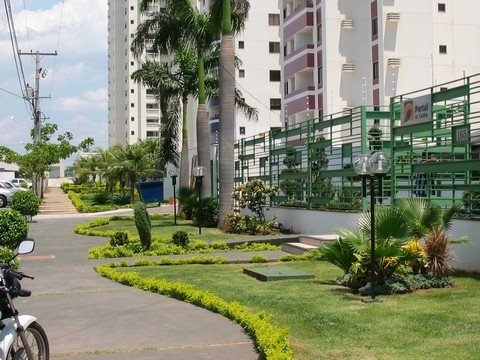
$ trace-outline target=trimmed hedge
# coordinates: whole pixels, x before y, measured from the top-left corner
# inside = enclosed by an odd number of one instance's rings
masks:
[[[143,278],[137,273],[131,273],[120,272],[108,266],[101,266],[95,268],[100,275],[125,285],[136,287],[140,289],[160,294],[202,307],[208,310],[222,315],[243,327],[248,335],[252,337],[255,342],[261,357],[270,360],[288,360],[293,359],[293,354],[288,339],[288,333],[287,329],[281,328],[272,324],[270,315],[264,312],[256,314],[251,313],[247,307],[237,302],[229,302],[207,291],[200,290],[194,286],[180,282],[169,282],[165,280],[150,278]]]
[[[131,205],[120,206],[116,205],[92,205],[88,204],[85,200],[86,196],[81,193],[77,193],[73,191],[68,191],[68,196],[72,203],[74,205],[78,212],[83,213],[93,213],[119,209],[130,208],[133,206]]]
[[[0,212],[0,246],[8,248],[12,250],[16,248],[20,242],[26,238],[28,234],[28,225],[23,215],[21,215],[18,211],[14,210],[6,210]]]
[[[41,202],[41,198],[31,191],[18,191],[14,193],[12,200],[11,208],[19,212],[26,217],[30,217],[37,215]]]

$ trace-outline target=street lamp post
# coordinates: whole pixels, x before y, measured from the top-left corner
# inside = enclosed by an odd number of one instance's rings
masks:
[[[174,224],[177,225],[177,221],[176,204],[176,186],[177,178],[179,174],[179,172],[177,168],[173,168],[169,170],[169,174],[171,178],[172,182],[173,190],[173,195],[174,215]]]
[[[201,197],[201,190],[203,178],[204,177],[206,172],[206,168],[203,166],[196,166],[198,167],[193,168],[193,175],[195,176],[196,180],[196,184],[198,191],[199,205],[198,209],[197,218],[199,230],[199,234],[201,234],[201,224],[203,212],[202,208]]]
[[[381,194],[382,183],[382,179],[389,170],[391,165],[391,160],[389,155],[381,151],[379,151],[372,154],[363,154],[359,155],[355,158],[353,166],[355,171],[362,179],[362,193],[365,198],[366,195],[367,177],[370,182],[370,213],[371,217],[370,221],[371,243],[371,269],[371,299],[364,299],[364,302],[376,302],[381,300],[375,298],[375,272],[376,268],[375,261],[375,179],[378,179],[379,191]]]

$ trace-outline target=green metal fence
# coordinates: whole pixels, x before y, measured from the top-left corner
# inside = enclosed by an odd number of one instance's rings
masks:
[[[293,206],[311,209],[316,208],[356,210],[369,205],[361,198],[361,184],[353,170],[352,162],[358,154],[381,149],[389,151],[390,141],[390,114],[387,108],[377,108],[362,106],[288,127],[279,131],[272,131],[264,135],[240,140],[236,145],[235,181],[237,185],[253,178],[260,178],[270,185],[277,185],[281,190],[278,196],[271,199],[274,205]]]
[[[426,198],[445,206],[462,205],[465,212],[476,214],[480,213],[480,74],[448,83],[391,98],[390,112],[391,116],[392,152],[394,164],[392,171],[392,191],[395,198],[416,196]],[[420,116],[425,116],[425,121],[418,119],[407,120],[409,116],[418,106]],[[422,104],[428,104],[430,109],[426,110],[421,108]]]

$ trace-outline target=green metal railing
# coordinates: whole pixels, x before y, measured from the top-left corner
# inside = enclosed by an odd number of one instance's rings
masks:
[[[236,145],[235,182],[239,184],[254,178],[260,178],[270,185],[278,185],[281,190],[279,195],[271,199],[274,205],[294,206],[305,208],[327,208],[353,210],[358,209],[362,206],[361,185],[353,170],[352,163],[356,155],[376,149],[388,149],[390,142],[390,115],[388,108],[376,109],[366,106],[362,106],[318,119],[314,119],[276,131],[271,131],[264,135],[240,140]],[[369,132],[376,123],[380,133],[369,136]],[[368,205],[363,200],[364,206]]]
[[[448,83],[391,98],[392,152],[393,159],[392,178],[393,193],[396,198],[416,196],[426,198],[445,206],[462,205],[465,211],[472,213],[480,213],[480,83],[480,75],[475,75]],[[430,100],[432,119],[427,122],[402,125],[402,105],[409,99],[416,99],[423,96]]]
[[[260,136],[242,139],[236,143],[235,182],[239,184],[254,178],[260,178],[270,185],[277,185],[280,189],[279,195],[271,199],[273,205],[298,207],[310,209],[317,208],[351,210],[368,209],[368,197],[362,197],[360,180],[353,171],[352,162],[358,154],[383,150],[391,155],[393,164],[391,172],[383,180],[383,192],[377,197],[383,204],[390,204],[394,199],[415,196],[427,198],[444,206],[463,205],[464,211],[476,214],[480,213],[480,74],[455,81],[392,98],[389,108],[363,106],[284,128],[280,131],[271,131]],[[406,112],[408,102],[426,100],[430,107],[427,112],[431,118],[428,122],[411,121],[402,124],[402,111]]]

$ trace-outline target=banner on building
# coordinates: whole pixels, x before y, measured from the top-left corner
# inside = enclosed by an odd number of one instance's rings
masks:
[[[402,101],[401,106],[401,125],[412,125],[420,123],[431,122],[432,120],[432,106],[431,95],[426,95],[418,97],[411,99]]]

